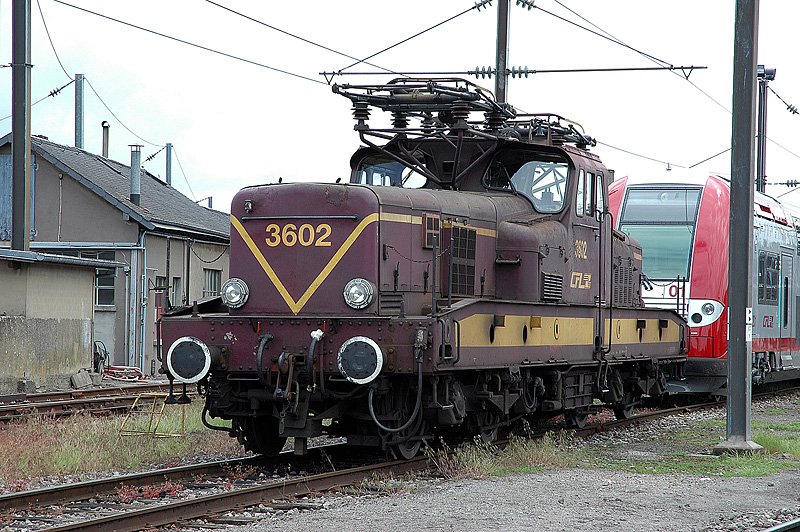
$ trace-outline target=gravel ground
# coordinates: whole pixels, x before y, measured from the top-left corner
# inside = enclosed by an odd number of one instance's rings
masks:
[[[389,495],[328,495],[313,499],[322,509],[280,511],[252,524],[232,529],[238,531],[298,530],[341,531],[459,531],[463,530],[590,531],[602,530],[719,532],[724,531],[758,531],[800,516],[800,469],[789,469],[770,476],[753,478],[730,478],[676,474],[638,474],[621,471],[569,468],[540,473],[453,481],[416,479],[392,488]],[[651,458],[675,452],[674,446],[659,440],[658,435],[675,431],[699,421],[725,418],[724,408],[711,411],[680,415],[617,432],[602,433],[578,445],[609,447],[621,459]],[[800,421],[800,395],[758,402],[753,408],[753,418],[772,421]]]

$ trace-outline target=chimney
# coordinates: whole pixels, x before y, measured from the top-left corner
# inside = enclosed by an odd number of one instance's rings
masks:
[[[140,205],[141,164],[141,151],[142,145],[130,145],[131,149],[130,195],[130,201],[137,206]]]
[[[103,121],[101,125],[103,130],[102,137],[102,155],[104,158],[108,158],[109,142],[109,132],[110,126],[107,121]]]

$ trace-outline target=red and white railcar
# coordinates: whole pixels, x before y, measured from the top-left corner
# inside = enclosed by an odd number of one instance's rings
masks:
[[[729,224],[730,189],[727,180],[713,176],[670,182],[645,182],[627,178],[618,179],[609,187],[609,204],[616,228],[638,240],[643,250],[643,298],[647,306],[677,309],[687,320],[690,327],[690,353],[685,369],[686,382],[671,386],[675,392],[723,394],[727,376]],[[752,280],[753,325],[752,329],[753,381],[755,385],[781,380],[800,378],[800,291],[795,285],[795,280],[800,280],[800,248],[798,244],[799,219],[792,216],[787,207],[770,196],[755,193]],[[732,243],[736,251],[746,252],[746,243]]]

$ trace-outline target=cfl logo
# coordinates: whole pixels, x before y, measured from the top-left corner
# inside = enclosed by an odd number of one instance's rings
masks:
[[[570,287],[578,289],[591,289],[591,274],[579,272],[572,272],[571,274]]]

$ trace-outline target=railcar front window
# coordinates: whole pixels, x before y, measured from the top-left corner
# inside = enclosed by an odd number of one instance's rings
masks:
[[[420,188],[425,185],[427,178],[413,169],[397,161],[381,156],[366,157],[359,165],[356,176],[357,178],[356,183],[375,186],[396,186],[406,188]]]
[[[691,256],[701,188],[662,188],[644,189],[628,189],[623,207],[619,229],[639,242],[643,250],[643,270],[648,277],[655,280],[673,280],[679,277],[688,277],[691,265]]]

